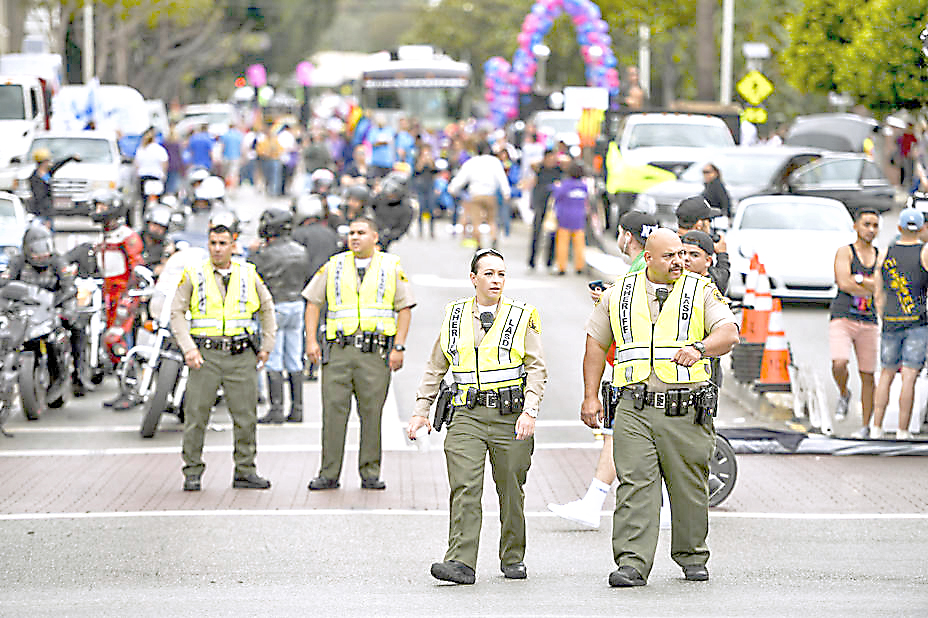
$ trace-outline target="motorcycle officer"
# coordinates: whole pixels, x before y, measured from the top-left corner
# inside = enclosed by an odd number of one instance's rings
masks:
[[[408,229],[414,217],[414,210],[407,195],[406,176],[392,172],[384,178],[374,202],[374,214],[380,233],[380,244],[384,252],[389,251],[389,245],[403,236]]]
[[[289,211],[270,207],[261,214],[258,233],[264,242],[249,258],[272,295],[278,328],[275,346],[267,361],[267,371],[270,406],[267,414],[258,419],[258,423],[302,422],[303,412],[303,337],[305,304],[301,293],[315,271],[310,269],[306,248],[290,237],[292,216]],[[289,384],[291,406],[289,415],[285,415],[283,410],[284,370]]]
[[[84,344],[84,331],[77,326],[75,300],[77,292],[73,276],[69,273],[64,259],[55,253],[52,232],[39,221],[33,221],[25,230],[22,241],[22,252],[12,257],[7,269],[2,276],[2,283],[11,280],[18,280],[33,284],[55,293],[55,304],[59,309],[64,323],[69,332],[73,363],[72,374],[72,392],[77,397],[85,396],[87,389],[80,371],[82,365]]]
[[[103,288],[104,303],[106,308],[106,330],[104,336],[104,344],[114,365],[124,356],[130,347],[134,321],[139,299],[130,297],[128,292],[134,279],[133,271],[136,266],[144,264],[143,252],[144,246],[142,238],[125,223],[128,206],[110,190],[95,191],[91,197],[92,205],[91,220],[103,225],[103,241],[96,248],[99,270],[104,279]],[[104,402],[103,406],[126,411],[138,403],[132,393],[122,392],[113,400]]]
[[[171,220],[172,210],[167,205],[158,204],[145,213],[145,224],[141,236],[143,243],[143,262],[156,276],[160,275],[164,264],[174,251],[174,244],[167,236]]]

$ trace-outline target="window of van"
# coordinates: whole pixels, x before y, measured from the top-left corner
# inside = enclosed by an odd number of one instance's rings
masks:
[[[15,84],[0,84],[0,120],[21,120],[25,119],[24,99],[22,86]]]

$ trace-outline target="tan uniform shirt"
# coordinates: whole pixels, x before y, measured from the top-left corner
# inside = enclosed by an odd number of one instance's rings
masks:
[[[610,299],[617,286],[612,286],[604,292],[599,302],[594,308],[585,326],[585,332],[605,349],[609,348],[614,341],[614,337],[609,312]],[[729,323],[733,324],[737,323],[728,305],[714,285],[710,283],[706,289],[704,304],[704,319],[706,332],[710,333],[721,325]],[[655,293],[655,285],[645,276],[645,283],[652,324],[656,323],[659,311],[659,305]],[[663,391],[668,388],[667,384],[660,381],[652,371],[647,381],[648,388],[657,391]]]
[[[189,310],[193,287],[192,283],[185,274],[181,280],[172,302],[170,322],[171,329],[179,346],[184,354],[197,348],[190,333],[190,325],[186,315]],[[260,305],[258,311],[260,319],[261,331],[260,351],[271,353],[274,348],[277,327],[273,301],[270,293],[260,276],[256,274],[256,287]],[[216,283],[224,300],[226,292],[221,273],[214,270]]]
[[[314,275],[301,294],[307,301],[321,307],[326,303],[327,276],[326,271],[329,262],[325,263]],[[399,311],[406,308],[411,308],[416,305],[411,285],[401,265],[396,268],[396,277],[394,301],[394,311]],[[323,315],[320,320],[325,320]]]
[[[537,411],[543,396],[547,375],[543,355],[540,331],[540,326],[530,323],[526,330],[523,363],[526,373],[525,399],[523,409]],[[438,337],[435,341],[416,395],[416,401],[413,415],[428,417],[430,408],[439,391],[441,380],[451,366],[441,347],[441,332]],[[485,334],[480,322],[477,303],[474,302],[473,325],[475,345],[479,346]]]

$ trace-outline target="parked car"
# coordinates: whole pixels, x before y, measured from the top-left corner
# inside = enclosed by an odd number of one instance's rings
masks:
[[[795,146],[814,147],[832,151],[863,153],[865,140],[872,137],[879,124],[875,120],[854,114],[844,113],[825,113],[797,117],[790,126],[784,140],[785,145]]]
[[[35,166],[32,155],[39,149],[48,149],[54,162],[75,154],[79,155],[82,160],[69,162],[56,172],[51,181],[54,216],[83,215],[89,214],[84,205],[95,190],[102,189],[117,190],[126,198],[130,193],[132,171],[130,158],[121,157],[115,132],[98,130],[94,131],[56,131],[39,133],[33,141],[24,160],[14,162],[20,165],[16,173],[15,194],[24,201],[32,198],[29,178]]]
[[[721,178],[731,198],[731,209],[734,214],[738,202],[745,197],[761,193],[780,192],[785,186],[786,181],[792,171],[820,157],[820,151],[811,148],[761,147],[747,148],[737,147],[707,150],[699,155],[699,159],[685,170],[677,179],[658,184],[637,196],[633,208],[656,216],[662,226],[676,227],[676,208],[685,198],[701,194],[704,189],[702,170],[707,163],[715,165],[720,171]]]
[[[731,266],[731,275],[728,292],[733,299],[743,297],[752,256],[756,253],[770,280],[772,295],[776,297],[830,301],[836,293],[833,268],[835,252],[839,247],[854,241],[856,237],[851,216],[842,203],[834,199],[789,195],[765,195],[746,198],[741,201],[726,239]]]
[[[21,249],[22,241],[28,218],[21,200],[14,194],[6,192],[0,192],[0,272],[5,271],[9,263],[11,257]]]
[[[858,209],[865,206],[877,209],[881,213],[890,210],[896,202],[896,191],[879,166],[864,155],[833,153],[824,156],[790,174],[784,192],[799,195],[834,198],[840,200],[852,214]]]

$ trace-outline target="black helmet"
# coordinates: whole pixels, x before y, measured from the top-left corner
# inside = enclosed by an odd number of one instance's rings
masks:
[[[32,266],[39,269],[47,268],[51,263],[54,252],[54,245],[52,233],[46,226],[40,223],[32,223],[27,227],[22,240],[22,246],[25,261]]]
[[[259,222],[259,228],[258,233],[263,238],[268,238],[281,236],[291,231],[292,215],[289,211],[278,208],[269,208],[262,213]]]
[[[232,211],[224,209],[217,209],[212,212],[209,219],[208,228],[209,232],[217,231],[221,232],[226,231],[230,232],[234,237],[238,235],[239,231],[239,219]]]
[[[371,194],[369,189],[365,184],[350,185],[345,191],[345,200],[354,199],[360,201],[364,206],[369,202]]]
[[[170,207],[162,205],[158,205],[149,209],[145,216],[145,232],[150,236],[158,240],[163,239],[170,225],[173,212]],[[160,226],[165,231],[158,233],[154,233],[148,228],[150,223]]]
[[[91,196],[91,210],[90,217],[94,222],[106,225],[115,221],[126,215],[128,211],[128,204],[123,202],[117,193],[106,189],[95,191]]]
[[[388,174],[381,183],[380,190],[378,196],[381,200],[387,203],[398,203],[406,196],[406,185],[397,177],[392,174]]]

